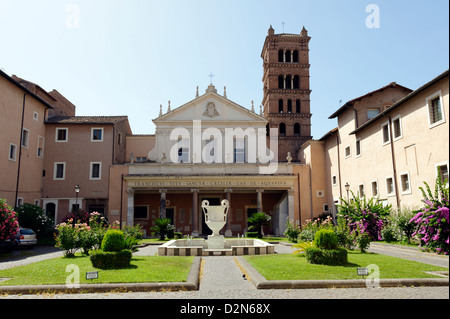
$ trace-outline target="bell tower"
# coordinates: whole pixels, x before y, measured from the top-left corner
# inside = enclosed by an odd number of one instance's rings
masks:
[[[311,139],[311,127],[310,96],[311,92],[310,85],[309,40],[308,32],[304,27],[299,34],[275,34],[274,29],[270,25],[261,55],[263,61],[264,75],[263,73],[264,93],[262,104],[264,108],[264,117],[269,120],[269,128],[278,128],[278,162],[285,162],[289,151],[293,161],[299,161],[298,152],[302,144]]]

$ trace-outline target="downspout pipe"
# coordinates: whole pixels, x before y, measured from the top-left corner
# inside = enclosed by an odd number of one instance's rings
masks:
[[[395,192],[397,208],[400,209],[400,200],[398,187],[397,174],[396,161],[394,149],[394,144],[392,130],[392,119],[388,114],[387,116],[389,123],[389,128],[390,140],[391,155],[393,170],[393,176]]]
[[[17,205],[19,188],[20,174],[21,165],[22,147],[23,132],[24,124],[24,115],[25,111],[26,97],[29,94],[26,92],[23,97],[22,114],[21,124],[20,133],[19,150],[17,174],[16,186],[15,195],[15,200],[14,207],[18,206]]]

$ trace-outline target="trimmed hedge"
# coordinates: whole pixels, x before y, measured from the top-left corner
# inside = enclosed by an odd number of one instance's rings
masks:
[[[101,244],[101,249],[106,252],[117,252],[123,250],[125,247],[125,237],[122,231],[114,229],[109,229],[105,234]]]
[[[338,246],[338,239],[334,231],[326,229],[323,229],[316,232],[315,237],[314,243],[316,247],[326,250],[335,250]]]
[[[111,252],[99,250],[94,250],[90,251],[90,260],[93,266],[93,267],[101,269],[125,268],[130,266],[131,261],[132,257],[132,252],[126,249],[116,252]]]
[[[344,264],[348,262],[348,254],[346,249],[338,247],[338,248],[330,250],[321,249],[316,247],[310,247],[306,249],[306,258],[308,262],[313,264],[334,265],[340,265]]]

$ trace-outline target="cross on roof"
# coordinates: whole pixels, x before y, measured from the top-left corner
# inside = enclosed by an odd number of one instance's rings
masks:
[[[212,71],[209,76],[211,79],[211,85],[212,83],[212,79],[214,76],[212,73]]]

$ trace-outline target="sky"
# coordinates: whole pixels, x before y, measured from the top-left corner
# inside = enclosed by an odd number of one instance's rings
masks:
[[[226,85],[228,99],[249,109],[253,100],[258,111],[263,97],[263,63],[260,55],[270,25],[279,33],[299,34],[304,25],[312,39],[310,43],[310,72],[312,127],[313,138],[318,139],[337,126],[336,120],[327,119],[345,102],[393,82],[415,89],[447,70],[449,66],[449,0],[282,0],[86,0],[0,0],[0,69],[10,75],[15,75],[38,84],[47,91],[55,89],[76,105],[76,116],[127,115],[134,134],[154,134],[155,128],[152,120],[158,117],[161,104],[165,113],[170,99],[172,110],[194,99],[197,85],[202,95],[210,82],[209,74],[214,74],[213,83],[221,95]]]

